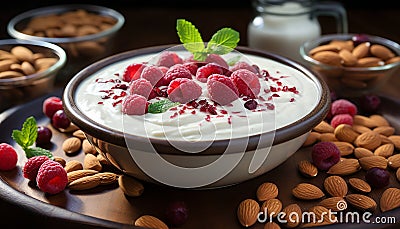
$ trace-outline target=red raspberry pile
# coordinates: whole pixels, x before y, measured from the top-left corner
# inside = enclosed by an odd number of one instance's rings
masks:
[[[331,126],[335,129],[338,125],[343,124],[353,125],[353,118],[357,113],[357,106],[348,100],[344,99],[340,99],[332,102],[331,106],[330,115],[332,118],[330,122]]]
[[[14,148],[10,145],[6,143],[1,143],[0,146],[0,170],[2,171],[6,171],[11,170],[15,168],[18,160],[18,156],[17,153]]]

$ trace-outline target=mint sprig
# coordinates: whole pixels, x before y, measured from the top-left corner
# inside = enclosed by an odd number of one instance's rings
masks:
[[[167,99],[163,99],[165,100],[160,100],[156,102],[149,104],[148,109],[148,113],[152,113],[154,114],[159,113],[163,113],[167,111],[167,110],[180,104],[181,103],[176,102],[173,102]]]
[[[34,117],[30,116],[24,122],[21,130],[13,130],[12,135],[12,137],[17,144],[20,145],[25,152],[27,158],[29,158],[35,156],[44,155],[50,158],[50,159],[54,159],[52,153],[48,150],[33,146],[36,141],[37,135],[38,137],[37,127],[37,123]]]
[[[207,57],[207,55],[212,54],[224,55],[232,51],[237,45],[240,39],[238,32],[230,28],[223,28],[219,30],[212,36],[211,40],[207,43],[207,47],[205,47],[202,37],[197,28],[190,22],[183,19],[178,19],[176,29],[181,42],[186,49],[193,54],[193,60],[204,61]]]

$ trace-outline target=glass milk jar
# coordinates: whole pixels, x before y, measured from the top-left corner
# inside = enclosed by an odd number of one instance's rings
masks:
[[[347,33],[347,19],[345,9],[338,3],[332,2],[324,3],[320,3],[310,0],[294,0],[290,1],[280,0],[254,0],[253,3],[256,11],[256,15],[252,21],[248,24],[248,43],[249,47],[267,51],[287,57],[297,61],[301,61],[299,50],[300,46],[306,41],[317,38],[321,35],[321,28],[316,16],[323,15],[334,16],[337,21],[337,33]]]

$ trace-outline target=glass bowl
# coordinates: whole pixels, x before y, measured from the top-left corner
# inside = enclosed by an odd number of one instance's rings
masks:
[[[329,35],[324,35],[319,38],[305,42],[300,48],[300,54],[308,66],[325,80],[331,90],[335,91],[339,96],[350,97],[355,97],[375,92],[392,77],[400,67],[400,62],[388,63],[382,62],[382,65],[369,67],[343,66],[344,65],[337,66],[326,64],[316,60],[309,55],[310,51],[318,46],[327,44],[334,40],[349,41],[358,36],[363,40],[358,43],[368,41],[371,45],[376,44],[383,45],[392,51],[395,56],[400,56],[400,45],[392,41],[385,38],[371,35],[349,34],[331,34]]]

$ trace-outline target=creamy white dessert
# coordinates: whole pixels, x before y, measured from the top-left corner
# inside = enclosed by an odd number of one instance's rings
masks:
[[[297,70],[272,60],[252,55],[245,55],[248,61],[269,73],[269,78],[260,77],[261,91],[256,99],[258,106],[253,110],[246,109],[244,105],[246,101],[241,97],[230,104],[225,106],[216,105],[209,99],[206,88],[206,84],[193,79],[203,88],[203,95],[195,102],[203,104],[205,100],[208,104],[215,106],[216,114],[210,114],[190,105],[184,104],[174,107],[162,113],[147,113],[143,115],[126,115],[121,112],[121,105],[123,97],[128,93],[125,86],[121,87],[117,85],[127,85],[128,83],[120,81],[123,72],[127,66],[133,63],[151,62],[157,54],[149,54],[134,57],[108,66],[85,79],[77,89],[75,101],[79,109],[90,119],[110,129],[133,135],[154,139],[182,140],[187,141],[204,141],[228,139],[246,137],[275,130],[297,121],[305,116],[315,108],[322,93],[316,79],[312,79]],[[154,102],[161,99],[157,97],[148,102]]]

